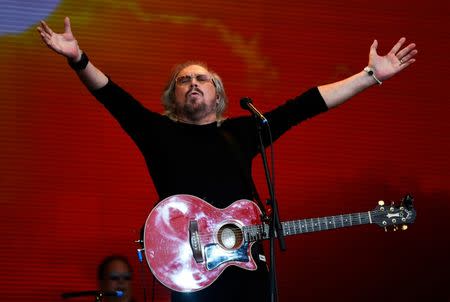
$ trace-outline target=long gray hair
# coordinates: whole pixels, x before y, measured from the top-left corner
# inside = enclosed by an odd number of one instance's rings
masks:
[[[188,61],[181,64],[176,65],[172,70],[171,74],[164,90],[161,97],[162,102],[165,109],[165,114],[171,118],[176,120],[177,118],[175,111],[175,97],[176,79],[180,71],[189,66],[196,65],[200,66],[208,70],[209,74],[211,75],[213,84],[215,87],[218,98],[217,102],[216,113],[217,121],[221,122],[224,118],[224,113],[228,105],[228,100],[224,88],[222,81],[217,73],[209,69],[205,63],[196,61]]]

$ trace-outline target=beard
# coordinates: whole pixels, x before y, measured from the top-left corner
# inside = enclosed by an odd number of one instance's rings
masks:
[[[216,105],[215,101],[210,104],[204,101],[202,101],[198,98],[188,97],[185,103],[180,107],[176,109],[177,116],[181,117],[187,120],[194,122],[200,121],[211,114],[216,112]]]

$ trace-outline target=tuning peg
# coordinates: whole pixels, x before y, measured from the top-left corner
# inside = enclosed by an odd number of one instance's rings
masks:
[[[380,206],[384,206],[384,204],[385,204],[383,200],[379,200],[381,201],[378,201],[378,205]]]
[[[398,229],[399,228],[395,225],[393,228],[393,231],[397,231]]]
[[[384,227],[385,232],[388,232],[387,227]]]
[[[408,229],[408,226],[406,225],[402,225],[402,228],[400,228],[404,231]]]

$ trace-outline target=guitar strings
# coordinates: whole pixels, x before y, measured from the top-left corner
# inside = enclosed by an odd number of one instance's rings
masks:
[[[362,213],[347,214],[317,218],[312,218],[282,222],[284,235],[308,233],[340,228],[349,227],[356,225],[368,224],[370,221],[369,216],[367,212],[360,212]],[[268,230],[268,224],[259,224],[255,225],[249,225],[242,227],[238,227],[238,231],[233,230],[235,241],[241,241],[247,235],[250,239],[257,238],[259,239],[248,241],[254,241],[265,238],[265,235]],[[199,232],[198,237],[202,239],[207,239],[217,235],[219,232]],[[373,220],[377,215],[375,211],[370,211]]]

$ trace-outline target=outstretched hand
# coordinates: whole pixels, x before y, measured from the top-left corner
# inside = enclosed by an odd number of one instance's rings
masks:
[[[56,52],[72,60],[78,60],[81,55],[81,51],[78,45],[77,41],[73,35],[71,30],[70,19],[67,17],[65,17],[64,22],[64,33],[60,34],[56,33],[47,25],[45,21],[41,21],[41,26],[37,26],[37,31],[40,33],[42,41],[51,49]]]
[[[414,56],[419,52],[415,49],[416,45],[413,43],[411,43],[407,46],[403,48],[402,47],[406,40],[403,36],[393,47],[387,55],[383,56],[378,56],[377,49],[378,43],[375,39],[370,48],[369,59],[369,66],[374,69],[377,77],[382,81],[388,79],[404,69],[410,65],[415,62]]]

